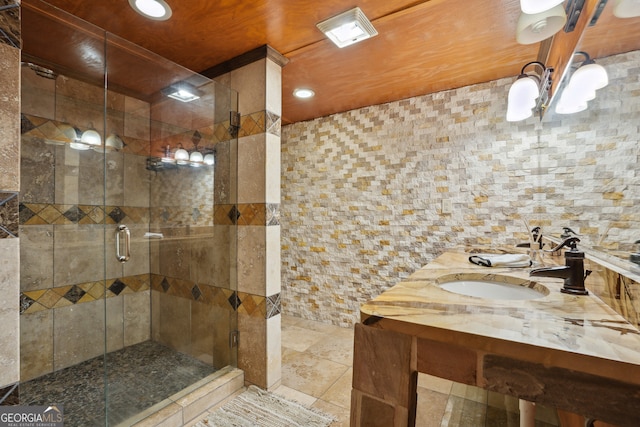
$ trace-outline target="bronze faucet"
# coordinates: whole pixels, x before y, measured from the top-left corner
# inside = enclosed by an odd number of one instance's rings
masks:
[[[561,292],[577,295],[587,295],[588,291],[585,288],[584,284],[585,278],[592,272],[589,270],[584,271],[584,264],[585,254],[577,249],[577,243],[581,241],[576,237],[569,237],[564,240],[556,247],[549,250],[544,250],[547,252],[555,252],[566,246],[571,249],[565,252],[565,266],[547,267],[537,268],[530,271],[530,276],[564,278],[564,284]]]

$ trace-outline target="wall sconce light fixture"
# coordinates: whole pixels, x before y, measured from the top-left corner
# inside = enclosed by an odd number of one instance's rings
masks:
[[[555,109],[556,113],[561,114],[571,114],[586,110],[588,101],[595,99],[596,95],[596,90],[603,88],[608,85],[608,75],[605,68],[597,63],[585,52],[575,52],[574,56],[581,55],[586,58],[583,62],[573,73],[563,90]]]
[[[567,19],[566,13],[561,1],[553,0],[545,0],[541,1],[531,0],[521,0],[521,8],[522,12],[518,20],[516,34],[516,39],[519,44],[531,44],[539,42],[552,36],[563,28]]]
[[[640,16],[640,0],[616,0],[614,4],[613,15],[619,18],[629,18],[636,17]]]
[[[92,149],[96,149],[102,145],[102,140],[100,134],[96,130],[92,129],[88,129],[81,133],[80,139],[76,138],[73,142],[70,143],[70,148],[81,151]]]
[[[510,122],[519,121],[529,118],[535,113],[541,114],[543,110],[547,107],[549,98],[549,91],[551,84],[551,74],[554,70],[546,67],[542,62],[534,61],[526,64],[522,69],[520,74],[509,90],[506,120]],[[543,71],[538,75],[525,73],[525,69],[531,65],[535,65]]]
[[[345,47],[377,35],[377,31],[359,7],[355,8],[330,18],[317,24],[317,28],[321,31],[333,42],[340,48]]]
[[[201,92],[197,88],[190,84],[186,82],[178,82],[173,84],[168,87],[161,90],[162,93],[170,98],[175,99],[182,102],[190,102],[200,98]]]

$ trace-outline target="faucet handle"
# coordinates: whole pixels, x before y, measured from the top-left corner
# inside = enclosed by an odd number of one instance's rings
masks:
[[[571,237],[572,234],[576,236],[578,236],[578,233],[577,233],[570,228],[568,227],[563,227],[563,233],[560,237],[563,239],[565,239]]]
[[[577,243],[581,241],[578,237],[572,236],[574,237],[570,237],[566,238],[557,246],[553,248],[548,250],[543,250],[546,252],[555,252],[566,246],[570,248],[571,251],[576,251],[577,249]]]

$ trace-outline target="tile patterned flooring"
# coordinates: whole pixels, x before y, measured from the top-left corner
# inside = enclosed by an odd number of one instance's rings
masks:
[[[334,415],[337,419],[331,427],[349,426],[349,418],[353,349],[353,330],[290,316],[282,315],[282,384],[272,391],[278,394]],[[518,427],[519,423],[517,399],[427,375],[420,373],[418,384],[418,409],[416,426],[425,427]],[[559,425],[555,410],[537,406],[536,417],[536,427],[550,427]]]

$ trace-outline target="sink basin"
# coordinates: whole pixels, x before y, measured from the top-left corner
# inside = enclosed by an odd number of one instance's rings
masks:
[[[544,286],[536,282],[510,276],[491,274],[469,273],[463,274],[452,274],[439,277],[436,281],[439,287],[447,291],[467,296],[489,299],[510,300],[527,300],[541,298],[549,294],[549,290]]]

